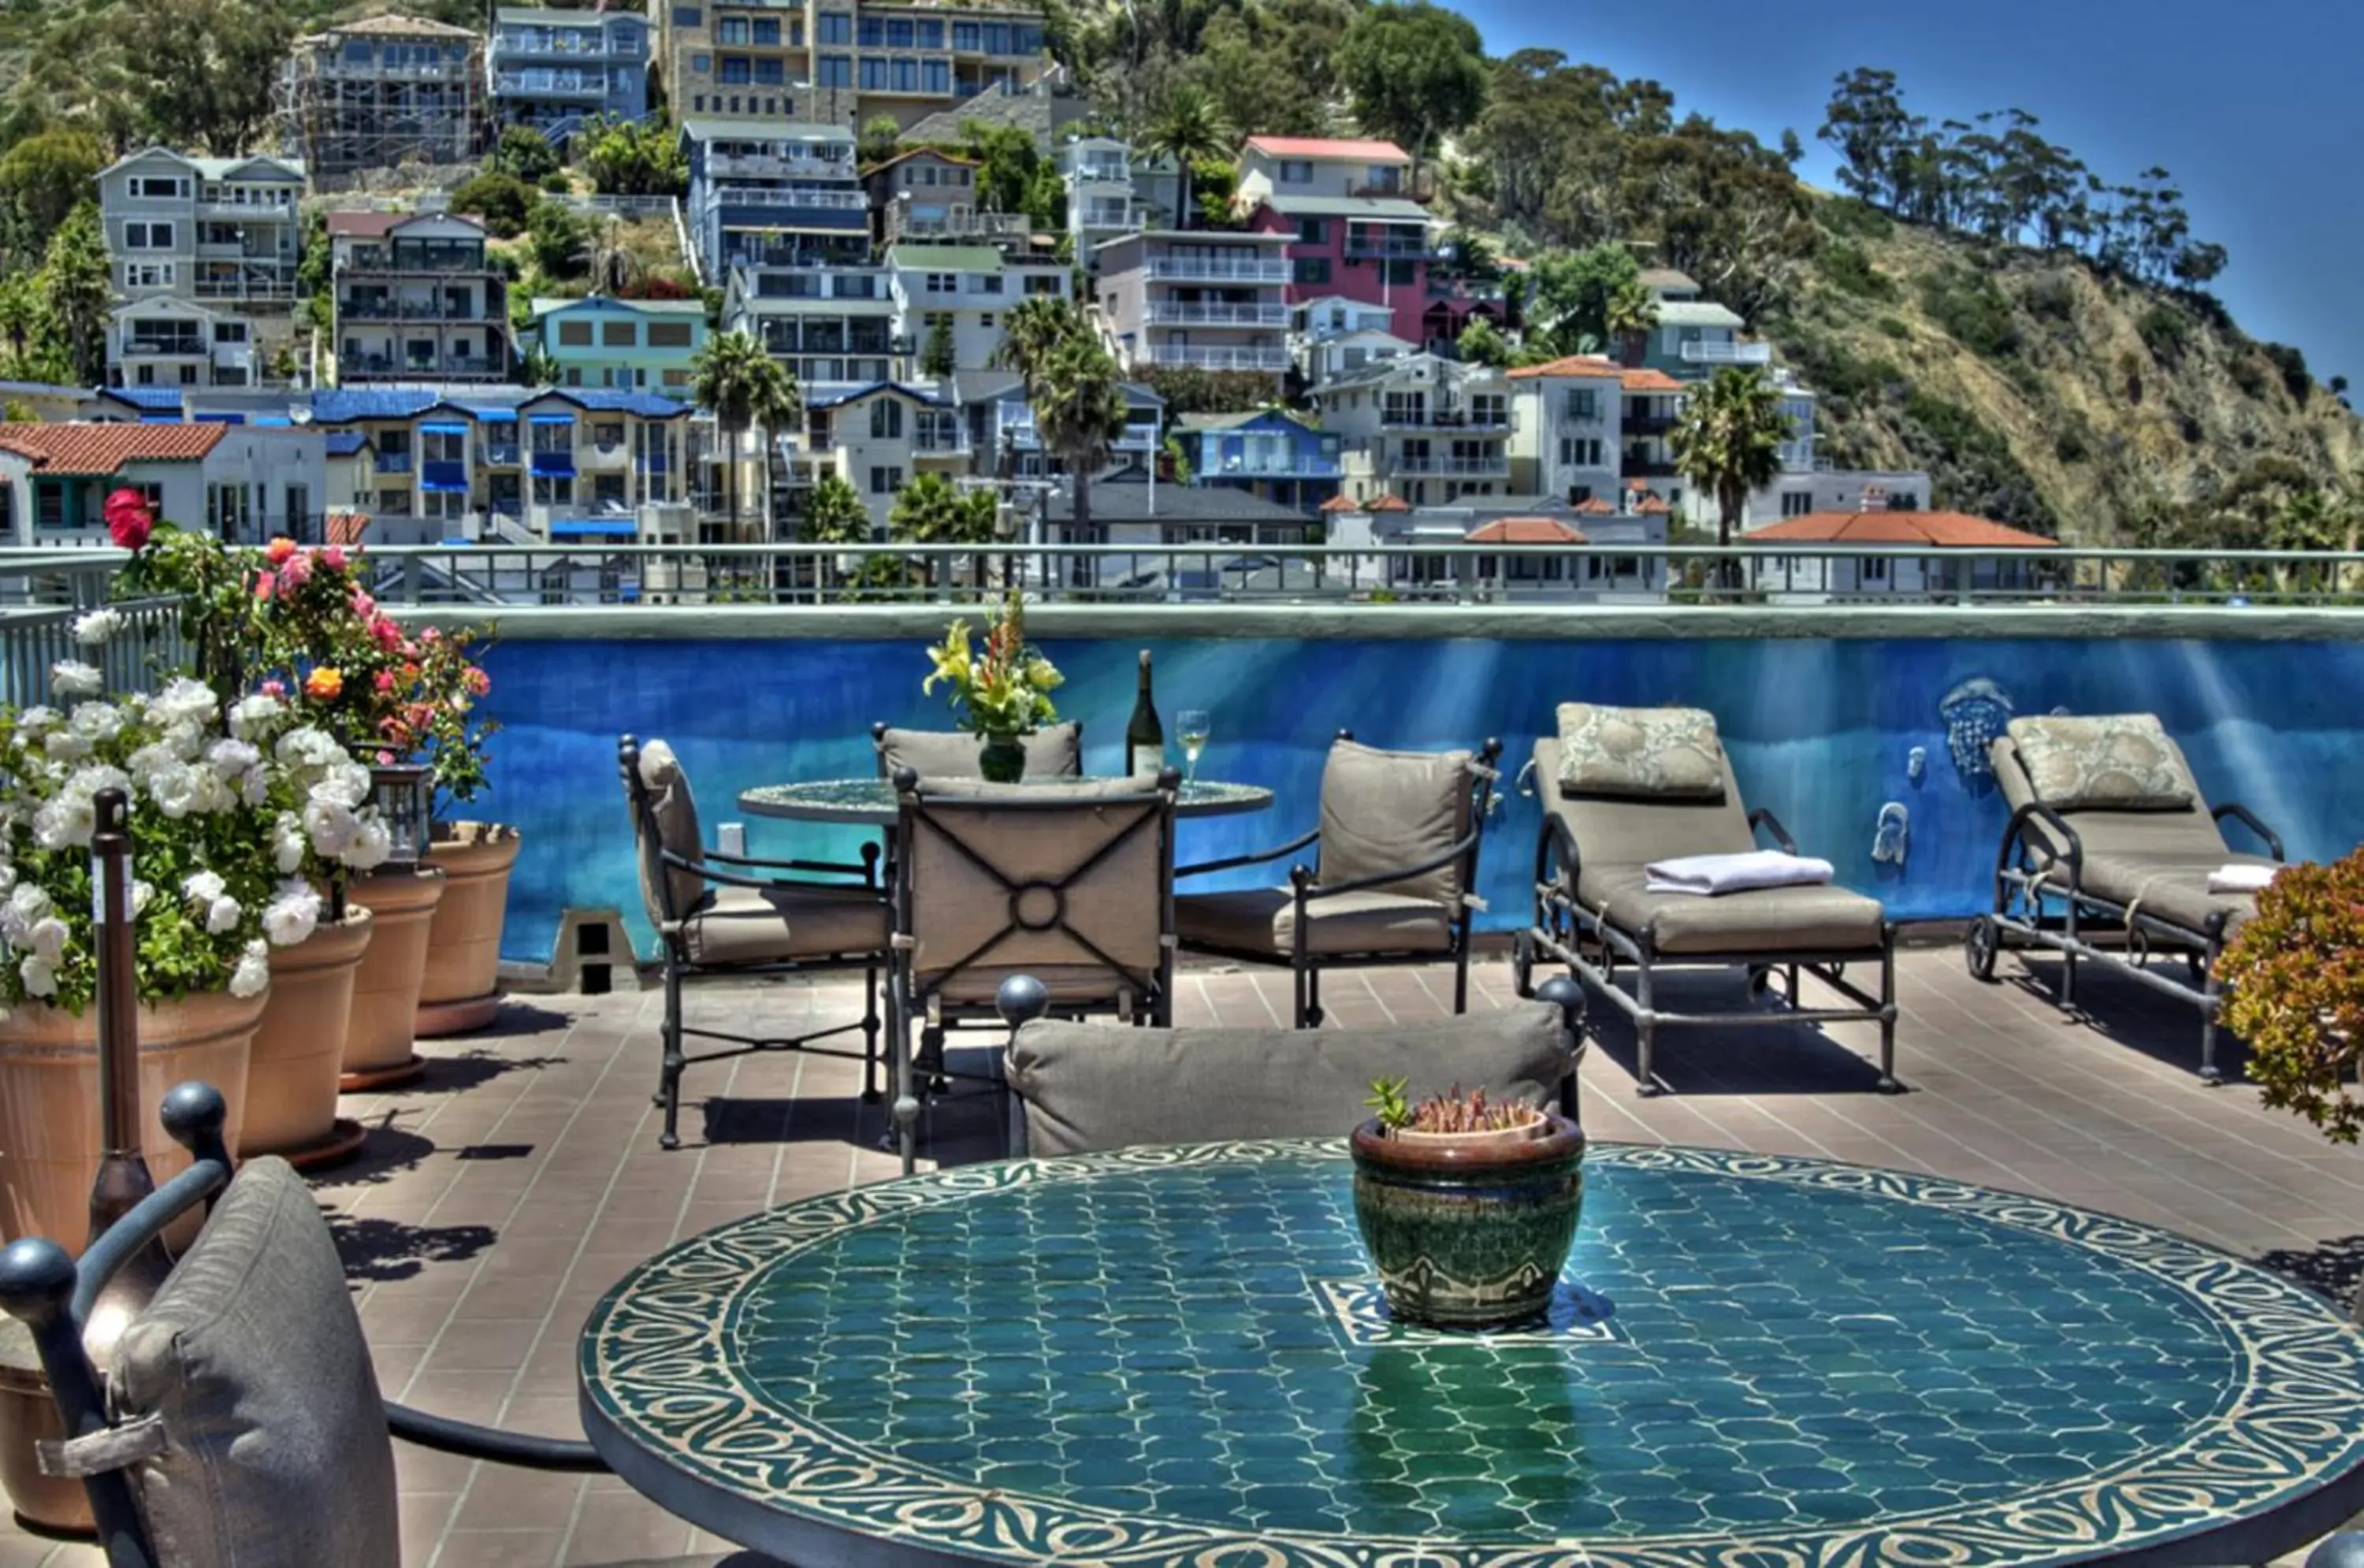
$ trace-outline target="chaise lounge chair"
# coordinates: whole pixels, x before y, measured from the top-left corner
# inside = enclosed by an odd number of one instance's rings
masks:
[[[2247,808],[2235,801],[2209,808],[2178,745],[2152,715],[2014,717],[1989,749],[1996,781],[2013,811],[1996,861],[1993,912],[1975,921],[1966,944],[1966,962],[1976,978],[1991,980],[1999,954],[2006,948],[2043,948],[2064,955],[2060,1004],[2073,1008],[2078,963],[2088,959],[2114,965],[2140,983],[2197,1006],[2202,1011],[2201,1077],[2211,1084],[2222,1081],[2214,1056],[2220,1000],[2213,969],[2226,941],[2255,909],[2254,895],[2210,892],[2211,873],[2236,865],[2270,867],[2284,860],[2282,840]],[[2264,843],[2271,859],[2232,852],[2220,826],[2231,817]],[[2184,957],[2189,983],[2148,968],[2147,960],[2162,952]],[[2123,939],[2122,949],[2101,949],[2089,940],[2096,926]]]
[[[1750,851],[1759,827],[1791,855],[1796,844],[1770,811],[1746,809],[1710,714],[1693,708],[1624,709],[1578,703],[1560,707],[1560,735],[1538,739],[1529,772],[1546,809],[1534,860],[1534,925],[1519,938],[1515,972],[1521,995],[1532,995],[1533,969],[1544,960],[1564,964],[1634,1020],[1638,1042],[1636,1071],[1643,1095],[1659,1092],[1653,1067],[1657,1029],[1671,1025],[1878,1022],[1880,1031],[1879,1089],[1894,1092],[1894,929],[1879,901],[1831,884],[1767,887],[1706,896],[1648,892],[1648,864],[1677,857]],[[1657,974],[1670,968],[1746,968],[1753,994],[1764,994],[1776,969],[1785,973],[1787,1008],[1679,1014],[1657,1006]],[[1811,973],[1855,1005],[1817,1009],[1801,1005],[1801,973]],[[1880,981],[1875,996],[1846,976],[1847,964],[1876,965]],[[1634,991],[1630,996],[1616,982],[1620,964],[1634,967]]]

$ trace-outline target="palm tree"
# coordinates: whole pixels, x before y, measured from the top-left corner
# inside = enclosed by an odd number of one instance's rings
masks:
[[[1076,335],[1057,346],[1043,367],[1031,399],[1040,437],[1045,448],[1060,454],[1073,480],[1074,524],[1078,539],[1088,541],[1090,522],[1088,495],[1091,477],[1110,459],[1114,440],[1124,429],[1127,407],[1121,371],[1112,357],[1095,337]]]
[[[832,473],[824,474],[807,495],[802,507],[798,533],[799,542],[817,547],[850,548],[869,543],[873,526],[867,507],[854,486],[844,476]],[[823,584],[834,579],[836,557],[824,555],[817,562],[817,573]]]
[[[765,533],[768,538],[775,529],[775,504],[772,487],[773,459],[778,437],[784,430],[793,435],[803,423],[805,412],[800,387],[793,369],[785,361],[766,356],[756,377],[749,411],[764,452],[764,472]]]
[[[1190,227],[1192,166],[1199,159],[1221,159],[1233,149],[1237,136],[1210,95],[1200,86],[1188,83],[1172,87],[1137,144],[1142,152],[1151,157],[1173,157],[1178,169],[1178,226]]]
[[[1036,295],[1020,302],[1004,317],[1004,333],[993,357],[995,367],[1017,373],[1031,400],[1041,371],[1058,346],[1075,334],[1090,331],[1079,306],[1072,301],[1053,295]]]
[[[1658,324],[1659,301],[1638,279],[1628,279],[1611,292],[1605,303],[1603,323],[1607,334],[1619,342],[1623,361],[1627,365],[1638,365],[1644,356],[1648,333]]]
[[[561,376],[561,368],[552,351],[541,342],[533,342],[527,347],[520,360],[520,376],[528,386],[546,388],[556,385]]]
[[[908,481],[898,493],[889,516],[890,537],[905,544],[965,545],[979,550],[991,542],[998,512],[989,490],[965,494],[941,473],[923,473]],[[931,561],[925,580],[931,588],[936,580]]]
[[[739,475],[742,439],[752,427],[768,430],[801,419],[803,404],[792,375],[747,332],[738,330],[714,335],[693,359],[691,391],[696,403],[713,416],[727,450],[724,472],[730,533],[736,539],[740,517]]]
[[[1678,470],[1690,482],[1715,495],[1719,511],[1718,543],[1728,548],[1740,523],[1748,494],[1771,482],[1781,470],[1780,447],[1792,434],[1792,420],[1780,407],[1781,395],[1758,366],[1718,368],[1711,380],[1692,391],[1669,439]]]

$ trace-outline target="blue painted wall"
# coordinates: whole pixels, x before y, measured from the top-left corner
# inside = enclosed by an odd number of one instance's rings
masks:
[[[1186,824],[1185,860],[1266,847],[1312,826],[1325,746],[1342,726],[1372,744],[1433,749],[1500,736],[1514,771],[1563,700],[1701,705],[1716,713],[1746,797],[1782,817],[1806,851],[1832,859],[1845,884],[1882,897],[1899,919],[1963,917],[1980,907],[2005,813],[1989,781],[1957,765],[1956,751],[1975,761],[1978,724],[2012,713],[2155,711],[2182,744],[2210,799],[2240,798],[2282,831],[2293,857],[2333,857],[2364,840],[2364,647],[2347,643],[1801,639],[1574,641],[1154,640],[1157,698],[1169,737],[1180,706],[1210,708],[1215,732],[1201,771],[1276,789],[1272,814]],[[505,726],[478,813],[520,825],[526,839],[513,884],[504,957],[547,962],[563,906],[623,905],[644,952],[652,937],[641,917],[614,747],[619,732],[672,740],[696,782],[709,843],[741,789],[766,782],[871,774],[870,723],[947,724],[945,709],[918,691],[925,665],[917,641],[782,640],[506,642],[491,651],[492,705]],[[1044,648],[1067,676],[1061,712],[1084,720],[1087,768],[1114,771],[1134,689],[1134,643],[1047,640]],[[1513,796],[1494,819],[1484,851],[1485,929],[1522,925],[1538,806]],[[848,830],[749,819],[750,853],[852,855],[860,837]],[[1876,822],[1885,802],[1907,807],[1910,853],[1901,868],[1872,860]],[[1912,748],[1926,752],[1919,782],[1909,777]]]

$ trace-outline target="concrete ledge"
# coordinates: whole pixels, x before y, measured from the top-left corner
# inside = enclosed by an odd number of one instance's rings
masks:
[[[1861,639],[1972,638],[2006,639],[2364,641],[2364,610],[2341,608],[2234,608],[2218,606],[1825,606],[1052,604],[1029,606],[1029,630],[1042,638],[1369,640]],[[954,617],[983,617],[984,606],[947,603],[848,606],[396,606],[393,612],[406,623],[453,628],[488,626],[503,639],[595,642],[785,639],[898,640],[938,638]]]

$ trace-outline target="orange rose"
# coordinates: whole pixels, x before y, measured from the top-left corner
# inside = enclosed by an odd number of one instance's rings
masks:
[[[332,667],[323,666],[315,669],[307,676],[304,686],[307,695],[320,701],[334,701],[340,696],[343,688],[341,673]]]

